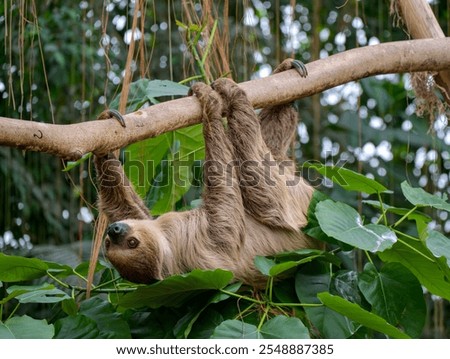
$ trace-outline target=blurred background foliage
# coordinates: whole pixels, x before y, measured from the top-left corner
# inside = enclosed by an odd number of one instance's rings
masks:
[[[133,36],[137,43],[132,80],[143,78],[189,83],[193,79],[208,81],[229,74],[238,82],[269,75],[274,67],[286,57],[295,57],[305,63],[356,47],[408,39],[405,30],[395,26],[393,17],[389,15],[389,1],[326,0],[218,1],[145,1]],[[63,1],[7,0],[0,3],[0,38],[4,45],[0,57],[0,116],[62,124],[93,120],[120,92],[131,33],[131,22],[136,2],[125,0],[63,2]],[[450,152],[450,133],[447,114],[428,114],[417,117],[409,74],[394,74],[374,77],[341,86],[297,102],[301,118],[296,141],[292,146],[292,154],[299,162],[312,161],[342,165],[375,178],[389,188],[399,190],[400,183],[406,179],[414,186],[419,185],[431,193],[449,194]],[[62,172],[66,164],[52,156],[2,147],[0,151],[0,251],[24,254],[34,251],[52,252],[64,245],[71,247],[75,256],[84,253],[79,241],[92,239],[96,192],[89,160],[67,172]],[[364,198],[344,192],[326,181],[320,183],[309,177],[335,199],[344,201],[357,208]],[[163,210],[186,208],[195,204],[201,190],[195,186],[181,194]],[[449,1],[429,1],[445,34],[450,32]],[[446,234],[450,233],[450,219],[445,211],[433,212],[432,226]],[[147,194],[148,203],[154,203],[158,195],[153,187]],[[400,198],[385,198],[386,203],[401,207]],[[192,180],[199,181],[198,166],[194,166]],[[150,179],[155,179],[162,170],[160,165]],[[168,154],[161,154],[160,159],[168,158]],[[372,213],[363,213],[369,219]]]

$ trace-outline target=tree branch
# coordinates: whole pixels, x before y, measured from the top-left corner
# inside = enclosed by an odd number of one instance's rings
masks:
[[[436,38],[445,38],[445,35],[432,11],[430,4],[425,0],[396,0],[396,4],[398,5],[399,15],[403,20],[411,37],[415,39]],[[450,105],[450,68],[438,73],[435,79],[441,89],[447,103]]]
[[[292,70],[261,79],[241,83],[240,86],[244,89],[255,108],[284,103],[308,96],[348,82],[379,74],[427,71],[440,71],[450,69],[450,38],[393,42],[350,50],[307,64],[309,75],[306,79],[300,77]],[[48,124],[0,117],[0,145],[20,148],[32,151],[47,152],[65,159],[77,159],[88,152],[105,153],[138,141],[173,130],[199,123],[201,119],[201,107],[194,97],[187,97],[152,106],[123,116],[128,127],[124,128],[114,119],[100,120],[66,125]]]

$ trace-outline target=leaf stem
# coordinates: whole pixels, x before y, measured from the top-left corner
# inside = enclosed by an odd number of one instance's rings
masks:
[[[12,311],[7,319],[7,320],[11,319],[14,315],[15,313],[18,309],[21,303],[19,301]]]
[[[321,307],[324,305],[321,303],[280,303],[275,302],[271,303],[272,306],[283,307]]]
[[[63,282],[56,277],[49,271],[47,271],[47,275],[56,282],[63,287],[67,289],[71,289],[73,288],[72,286],[68,284]]]
[[[398,234],[401,235],[406,238],[413,240],[417,242],[421,242],[421,240],[420,239],[407,234],[393,228],[392,229],[393,231]]]
[[[381,209],[382,218],[384,219],[384,222],[387,227],[388,225],[388,223],[385,209],[384,208],[384,204],[381,197],[381,193],[379,192],[377,192],[378,199],[380,203]]]
[[[406,246],[415,252],[431,262],[433,262],[435,261],[431,258],[430,258],[423,253],[406,242],[398,238],[398,241]]]
[[[264,312],[259,323],[258,327],[258,331],[260,331],[268,315],[268,313],[271,307],[269,306],[271,305],[267,305],[264,310]]]
[[[409,211],[395,223],[392,227],[394,228],[401,224],[405,219],[407,219],[409,215],[418,209],[418,206],[415,206]]]
[[[243,296],[236,293],[230,292],[226,290],[222,289],[220,289],[220,293],[221,292],[230,296],[231,296],[244,300],[257,304],[262,305],[267,304],[265,303],[267,302],[254,299],[247,296]]]

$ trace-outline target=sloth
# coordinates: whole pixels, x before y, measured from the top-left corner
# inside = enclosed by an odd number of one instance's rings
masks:
[[[307,223],[307,211],[313,191],[312,187],[295,174],[295,164],[287,158],[286,152],[296,132],[298,115],[291,103],[266,107],[257,116],[244,91],[230,79],[218,79],[211,86],[196,82],[191,88],[191,94],[195,95],[202,108],[203,135],[205,142],[205,159],[203,167],[204,183],[201,206],[187,211],[165,213],[157,218],[152,218],[148,209],[127,178],[119,161],[112,153],[94,158],[99,188],[99,207],[106,215],[110,224],[105,241],[106,256],[123,278],[136,283],[151,283],[175,274],[181,274],[196,269],[224,269],[233,272],[235,280],[260,288],[268,279],[255,268],[254,256],[267,256],[303,248],[318,248],[317,242],[300,231]],[[304,77],[306,73],[303,63],[288,59],[277,67],[274,73],[294,68]]]

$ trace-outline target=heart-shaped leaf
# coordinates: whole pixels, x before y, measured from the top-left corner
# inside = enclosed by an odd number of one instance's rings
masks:
[[[364,225],[362,219],[356,210],[349,206],[343,203],[330,200],[326,200],[319,203],[316,208],[316,215],[322,229],[327,235],[335,238],[340,241],[361,249],[373,252],[381,252],[390,247],[398,240],[395,233],[385,226],[372,224]]]

